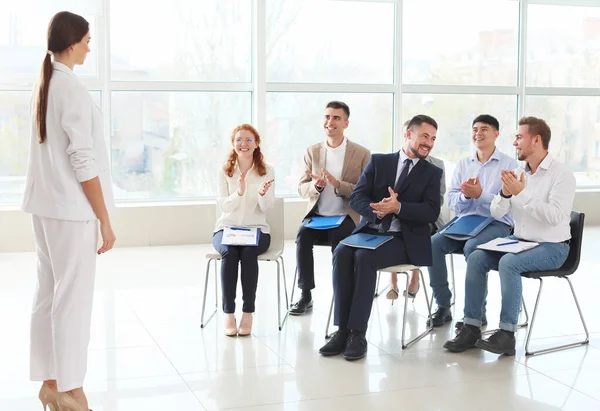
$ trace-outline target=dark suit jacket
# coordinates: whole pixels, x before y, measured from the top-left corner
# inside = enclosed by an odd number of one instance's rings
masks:
[[[442,170],[427,161],[420,160],[409,173],[398,193],[398,199],[401,204],[400,214],[393,216],[400,220],[401,232],[393,235],[402,235],[409,260],[408,263],[418,266],[432,266],[432,258],[430,228],[429,223],[435,223],[440,212],[441,203],[440,198],[440,182]],[[362,216],[361,222],[353,232],[359,232],[369,223],[380,223],[381,221],[375,214],[369,204],[380,201],[389,195],[388,187],[394,188],[399,158],[399,152],[391,154],[373,154],[350,197],[349,206]]]

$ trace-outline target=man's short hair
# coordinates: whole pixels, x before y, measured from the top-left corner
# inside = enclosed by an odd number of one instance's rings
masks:
[[[408,129],[408,126],[411,120],[410,119],[408,120],[403,123],[403,127],[404,129]]]
[[[346,103],[339,101],[332,101],[327,104],[326,109],[328,108],[339,109],[343,109],[344,112],[347,118],[348,119],[350,115],[350,111],[349,107]]]
[[[423,114],[420,114],[415,116],[408,122],[407,129],[414,130],[415,127],[419,127],[420,126],[424,123],[428,124],[432,126],[437,130],[438,129],[438,125],[436,121],[431,117]]]
[[[489,125],[493,127],[498,131],[499,131],[499,124],[498,120],[494,117],[488,114],[481,114],[474,119],[472,123],[472,126],[479,122]]]
[[[534,135],[540,135],[542,140],[543,148],[548,151],[549,144],[551,139],[551,130],[547,123],[542,119],[529,116],[531,117],[524,117],[519,120],[518,125],[528,125],[528,130],[529,134]]]

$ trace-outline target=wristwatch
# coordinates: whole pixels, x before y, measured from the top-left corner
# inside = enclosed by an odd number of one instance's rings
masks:
[[[504,198],[508,199],[512,197],[512,195],[507,195],[509,196],[504,195],[503,191],[502,190],[501,188],[499,192],[499,193],[502,198]]]

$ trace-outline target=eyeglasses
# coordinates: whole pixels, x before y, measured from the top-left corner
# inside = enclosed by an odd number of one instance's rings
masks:
[[[233,141],[235,141],[235,144],[240,144],[244,141],[248,144],[253,144],[255,143],[255,139],[250,137],[245,139],[241,138],[237,138]]]

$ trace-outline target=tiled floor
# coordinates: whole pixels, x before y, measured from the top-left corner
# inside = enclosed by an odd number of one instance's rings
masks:
[[[402,302],[391,305],[384,298],[376,299],[368,333],[369,349],[367,358],[351,364],[340,357],[323,359],[316,351],[324,342],[324,331],[331,295],[330,252],[322,247],[315,250],[318,272],[314,311],[303,317],[290,317],[282,331],[277,329],[275,264],[262,263],[253,336],[245,338],[230,338],[223,336],[220,313],[202,330],[199,326],[207,246],[189,246],[117,249],[100,259],[95,299],[86,390],[94,411],[213,410],[231,409],[260,411],[297,410],[495,410],[600,410],[600,300],[597,296],[600,285],[597,269],[600,257],[594,250],[600,245],[600,228],[586,228],[582,263],[579,272],[572,277],[591,334],[589,346],[533,357],[524,357],[525,330],[520,331],[517,357],[503,358],[474,349],[462,354],[446,353],[441,347],[453,334],[453,326],[441,327],[407,350],[401,350]],[[0,312],[3,318],[0,345],[0,411],[25,411],[41,409],[36,397],[38,384],[28,381],[29,312],[35,281],[35,255],[27,254],[0,254]],[[565,280],[547,280],[532,343],[538,348],[583,337]],[[426,307],[422,293],[408,308],[408,336],[424,328]],[[497,323],[499,311],[499,284],[497,275],[491,274],[488,309],[491,325]],[[464,261],[455,258],[458,294],[454,317],[461,318],[464,293]],[[289,283],[295,266],[293,242],[287,242],[285,256]],[[531,314],[537,285],[532,279],[523,282]],[[215,303],[211,289],[209,304]]]

